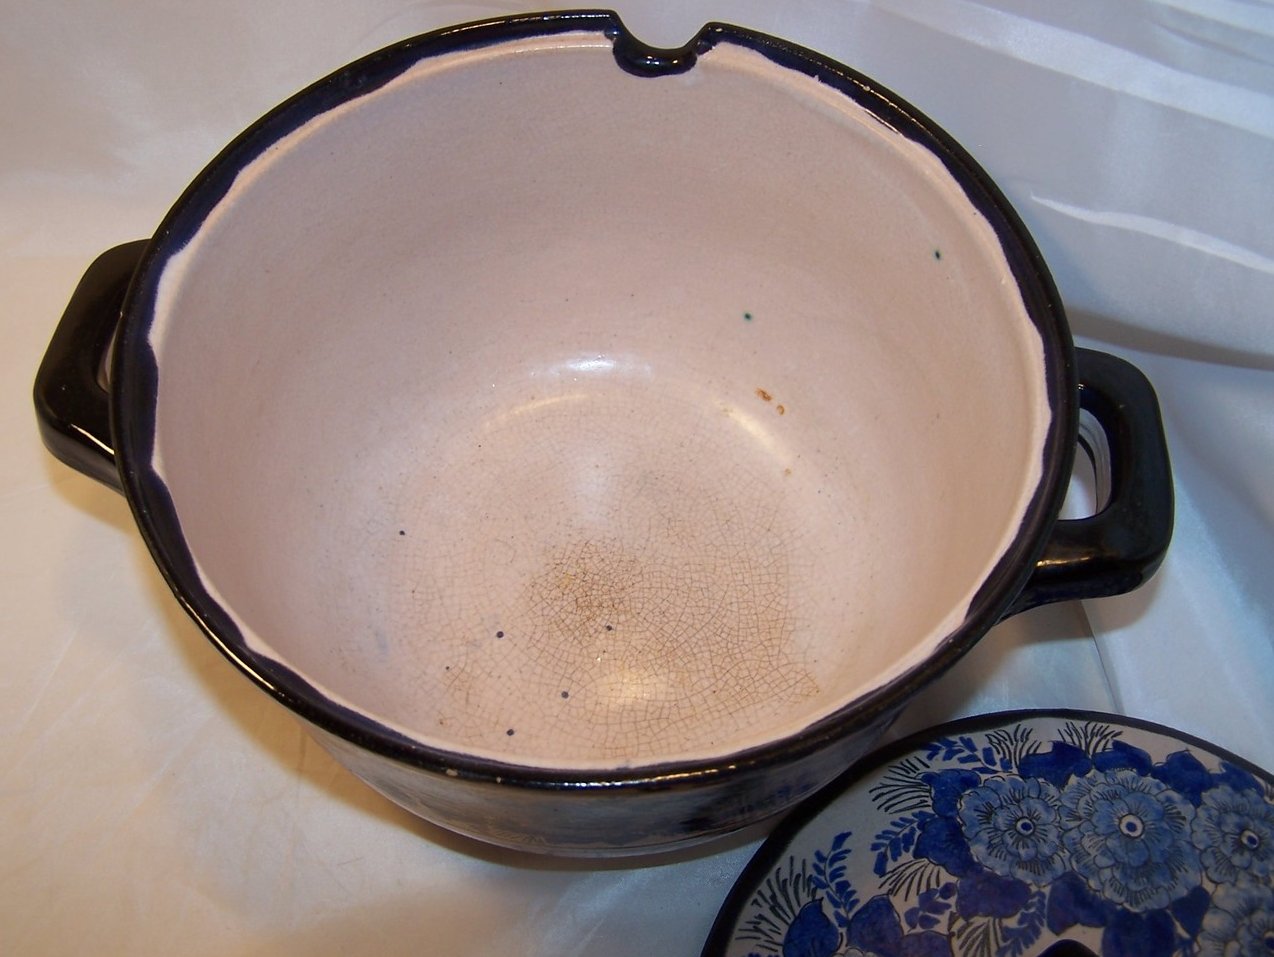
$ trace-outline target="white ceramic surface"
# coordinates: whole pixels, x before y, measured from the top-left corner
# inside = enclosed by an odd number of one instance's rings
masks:
[[[208,590],[233,614],[248,641],[350,706],[431,745],[525,764],[606,768],[721,755],[795,732],[921,661],[963,620],[972,597],[1013,538],[1040,477],[1047,409],[1041,344],[994,233],[938,158],[827,86],[733,44],[709,49],[686,75],[638,78],[618,68],[606,38],[584,31],[439,56],[305,124],[250,164],[163,275],[152,341],[159,367],[156,461]]]

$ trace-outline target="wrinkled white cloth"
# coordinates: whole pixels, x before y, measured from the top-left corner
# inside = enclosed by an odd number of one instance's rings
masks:
[[[56,463],[39,446],[29,386],[52,329],[85,265],[109,245],[149,235],[175,197],[222,145],[275,102],[344,63],[394,40],[452,23],[535,8],[517,3],[370,2],[336,6],[288,0],[176,5],[151,0],[101,5],[0,0],[0,320],[3,324],[0,480],[0,953],[99,953],[575,955],[698,954],[716,911],[761,835],[649,865],[544,862],[478,846],[414,820],[356,782],[224,662],[175,605],[147,555],[122,499]],[[961,0],[618,1],[614,5],[633,32],[652,43],[678,46],[708,19],[748,25],[813,47],[874,76],[939,122],[975,155],[1008,195],[1039,243],[1083,342],[1131,358],[1157,386],[1175,467],[1178,526],[1168,561],[1151,585],[1127,597],[1040,609],[1002,624],[902,717],[896,734],[962,715],[1019,707],[1089,707],[1158,720],[1274,768],[1274,181],[1274,7],[1258,0],[1079,0],[1063,4]]]

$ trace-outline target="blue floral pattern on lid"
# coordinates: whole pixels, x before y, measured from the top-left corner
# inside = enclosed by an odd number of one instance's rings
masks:
[[[1020,957],[1042,953],[1060,940],[1075,940],[1101,955],[1172,955],[1176,957],[1274,955],[1274,779],[1240,759],[1160,727],[1115,716],[1059,712],[1029,712],[970,719],[899,744],[801,812],[763,846],[722,911],[704,954],[732,957]]]

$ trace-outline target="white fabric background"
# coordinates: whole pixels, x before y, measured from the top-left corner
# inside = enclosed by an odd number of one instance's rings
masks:
[[[51,331],[85,265],[107,246],[148,235],[184,186],[228,139],[283,97],[356,56],[403,37],[454,22],[534,8],[517,3],[273,0],[91,4],[0,0],[0,430],[0,954],[697,954],[717,908],[759,836],[656,864],[586,865],[531,860],[477,846],[413,820],[354,781],[221,659],[177,608],[147,556],[121,498],[51,460],[36,437],[29,386]],[[901,732],[959,715],[1011,707],[1088,706],[1163,721],[1274,768],[1274,6],[1263,0],[1075,0],[1062,4],[919,0],[623,0],[614,4],[634,32],[653,43],[678,45],[710,18],[781,34],[841,59],[896,89],[963,141],[999,182],[1037,237],[1083,341],[1132,358],[1158,386],[1174,460],[1178,500],[1176,539],[1161,574],[1148,588],[1125,598],[1038,610],[1003,624],[902,718]]]

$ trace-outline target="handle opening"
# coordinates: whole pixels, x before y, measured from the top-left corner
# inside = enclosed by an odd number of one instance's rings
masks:
[[[1059,601],[1113,596],[1136,589],[1154,574],[1166,553],[1173,527],[1173,490],[1170,464],[1157,397],[1145,376],[1130,363],[1105,353],[1082,349],[1077,350],[1081,407],[1079,444],[1093,464],[1095,512],[1083,518],[1059,518],[1031,577],[1007,614],[1011,615],[1039,605]]]

